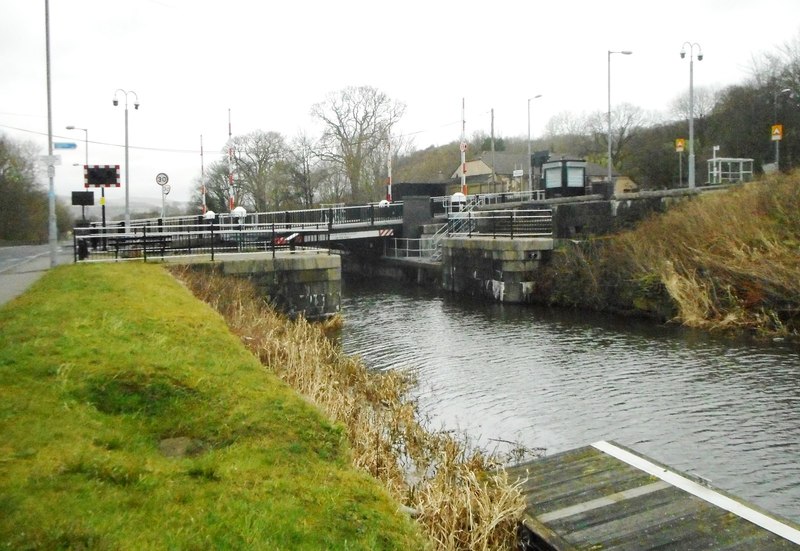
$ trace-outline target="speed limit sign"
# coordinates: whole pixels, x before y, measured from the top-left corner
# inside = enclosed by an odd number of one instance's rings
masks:
[[[169,179],[167,174],[165,173],[159,173],[156,177],[156,183],[161,186],[163,186],[168,183]]]

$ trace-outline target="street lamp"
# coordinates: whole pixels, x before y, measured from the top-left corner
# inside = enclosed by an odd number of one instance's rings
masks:
[[[695,165],[694,142],[694,118],[693,75],[694,48],[696,47],[698,51],[696,56],[698,61],[702,61],[703,57],[702,50],[699,44],[695,43],[685,42],[682,47],[680,54],[681,58],[685,58],[687,45],[689,47],[690,69],[689,102],[689,155],[688,182],[689,188],[695,188]]]
[[[537,99],[542,97],[542,94],[537,94],[536,96],[527,99],[527,103],[528,143],[528,163],[529,165],[528,170],[529,190],[532,194],[533,190],[532,178],[533,166],[531,156],[531,143],[530,120],[530,103],[532,99]]]
[[[135,92],[118,89],[114,92],[113,105],[118,107],[119,103],[117,96],[118,93],[122,93],[125,98],[125,179],[125,230],[129,232],[130,224],[129,191],[129,156],[128,133],[128,96],[132,94],[135,98],[134,103],[134,107],[137,111],[139,107],[138,96]]]
[[[788,94],[792,92],[791,88],[786,88],[781,90],[774,93],[774,123],[775,125],[779,124],[778,115],[778,111],[777,102],[780,95]],[[780,140],[775,140],[775,170],[780,171],[779,161],[780,157]]]
[[[88,144],[88,129],[84,128],[77,127],[73,125],[66,126],[66,130],[79,130],[85,132],[85,167],[89,167]],[[105,227],[106,223],[105,194],[104,191],[105,186],[101,186],[101,212],[102,226]]]
[[[611,55],[614,54],[630,55],[634,52],[628,50],[618,51],[612,51],[608,50],[608,61],[607,65],[608,69],[608,77],[607,81],[608,85],[608,99],[607,122],[607,130],[608,134],[607,139],[608,144],[607,161],[608,166],[607,171],[608,182],[613,184],[612,175],[612,139],[611,116]]]

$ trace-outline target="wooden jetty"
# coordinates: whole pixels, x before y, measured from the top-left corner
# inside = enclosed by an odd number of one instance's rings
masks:
[[[528,504],[523,522],[523,539],[528,548],[536,551],[599,550],[744,550],[768,551],[800,548],[800,526],[772,515],[720,490],[615,443],[601,441],[592,445],[542,458],[508,469],[511,480],[519,480]]]

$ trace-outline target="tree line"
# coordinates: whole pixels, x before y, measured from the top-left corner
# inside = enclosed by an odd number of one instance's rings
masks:
[[[303,133],[290,139],[275,131],[258,131],[232,138],[222,159],[211,164],[205,176],[206,207],[217,212],[227,212],[231,174],[236,203],[250,212],[314,207],[322,203],[360,203],[384,198],[388,159],[391,154],[394,181],[428,182],[447,181],[460,162],[458,142],[420,149],[391,132],[404,115],[405,105],[371,86],[353,86],[331,93],[311,108],[311,113],[321,125],[322,133],[315,138]],[[694,92],[695,149],[699,179],[702,183],[705,163],[719,146],[717,156],[752,158],[757,172],[775,162],[775,144],[770,138],[772,124],[783,124],[783,139],[780,144],[780,169],[786,171],[800,165],[800,34],[793,40],[753,61],[751,75],[745,82],[722,89],[698,88]],[[643,190],[682,187],[679,174],[687,175],[686,165],[679,167],[674,140],[688,137],[689,92],[673,101],[666,115],[651,114],[632,104],[617,105],[613,111],[611,161],[618,173],[631,177]],[[30,144],[20,144],[0,135],[0,242],[45,242],[47,237],[47,192],[36,180],[36,152]],[[604,166],[608,163],[607,113],[574,114],[566,111],[550,118],[544,133],[533,142],[534,149],[578,156]],[[522,137],[495,137],[496,151],[527,152],[527,140]],[[489,135],[477,131],[470,140],[468,160],[489,149]],[[67,205],[57,204],[59,230],[64,233],[72,224]],[[199,212],[201,181],[197,180],[189,214]]]
[[[392,140],[392,129],[405,112],[405,105],[371,86],[347,87],[329,94],[325,100],[312,106],[311,113],[322,125],[322,134],[316,140],[303,133],[290,140],[275,131],[256,131],[245,135],[233,137],[226,148],[224,157],[210,166],[205,181],[207,208],[216,212],[227,211],[231,182],[236,203],[249,211],[279,210],[310,207],[319,203],[365,202],[379,197],[386,172],[386,162]],[[193,204],[202,204],[199,190],[192,199]]]
[[[37,180],[37,152],[31,144],[15,142],[0,134],[0,245],[7,245],[27,243],[45,243],[48,239],[49,202],[48,191]],[[56,206],[57,227],[60,235],[64,235],[72,225],[72,220],[67,206],[57,201]]]

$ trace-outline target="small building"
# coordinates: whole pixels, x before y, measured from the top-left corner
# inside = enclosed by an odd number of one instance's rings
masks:
[[[486,193],[498,193],[528,190],[529,161],[526,153],[490,152],[482,152],[478,158],[466,162],[466,183],[469,189],[469,193],[479,194]],[[452,181],[460,182],[462,174],[462,167],[460,164],[451,176]]]

